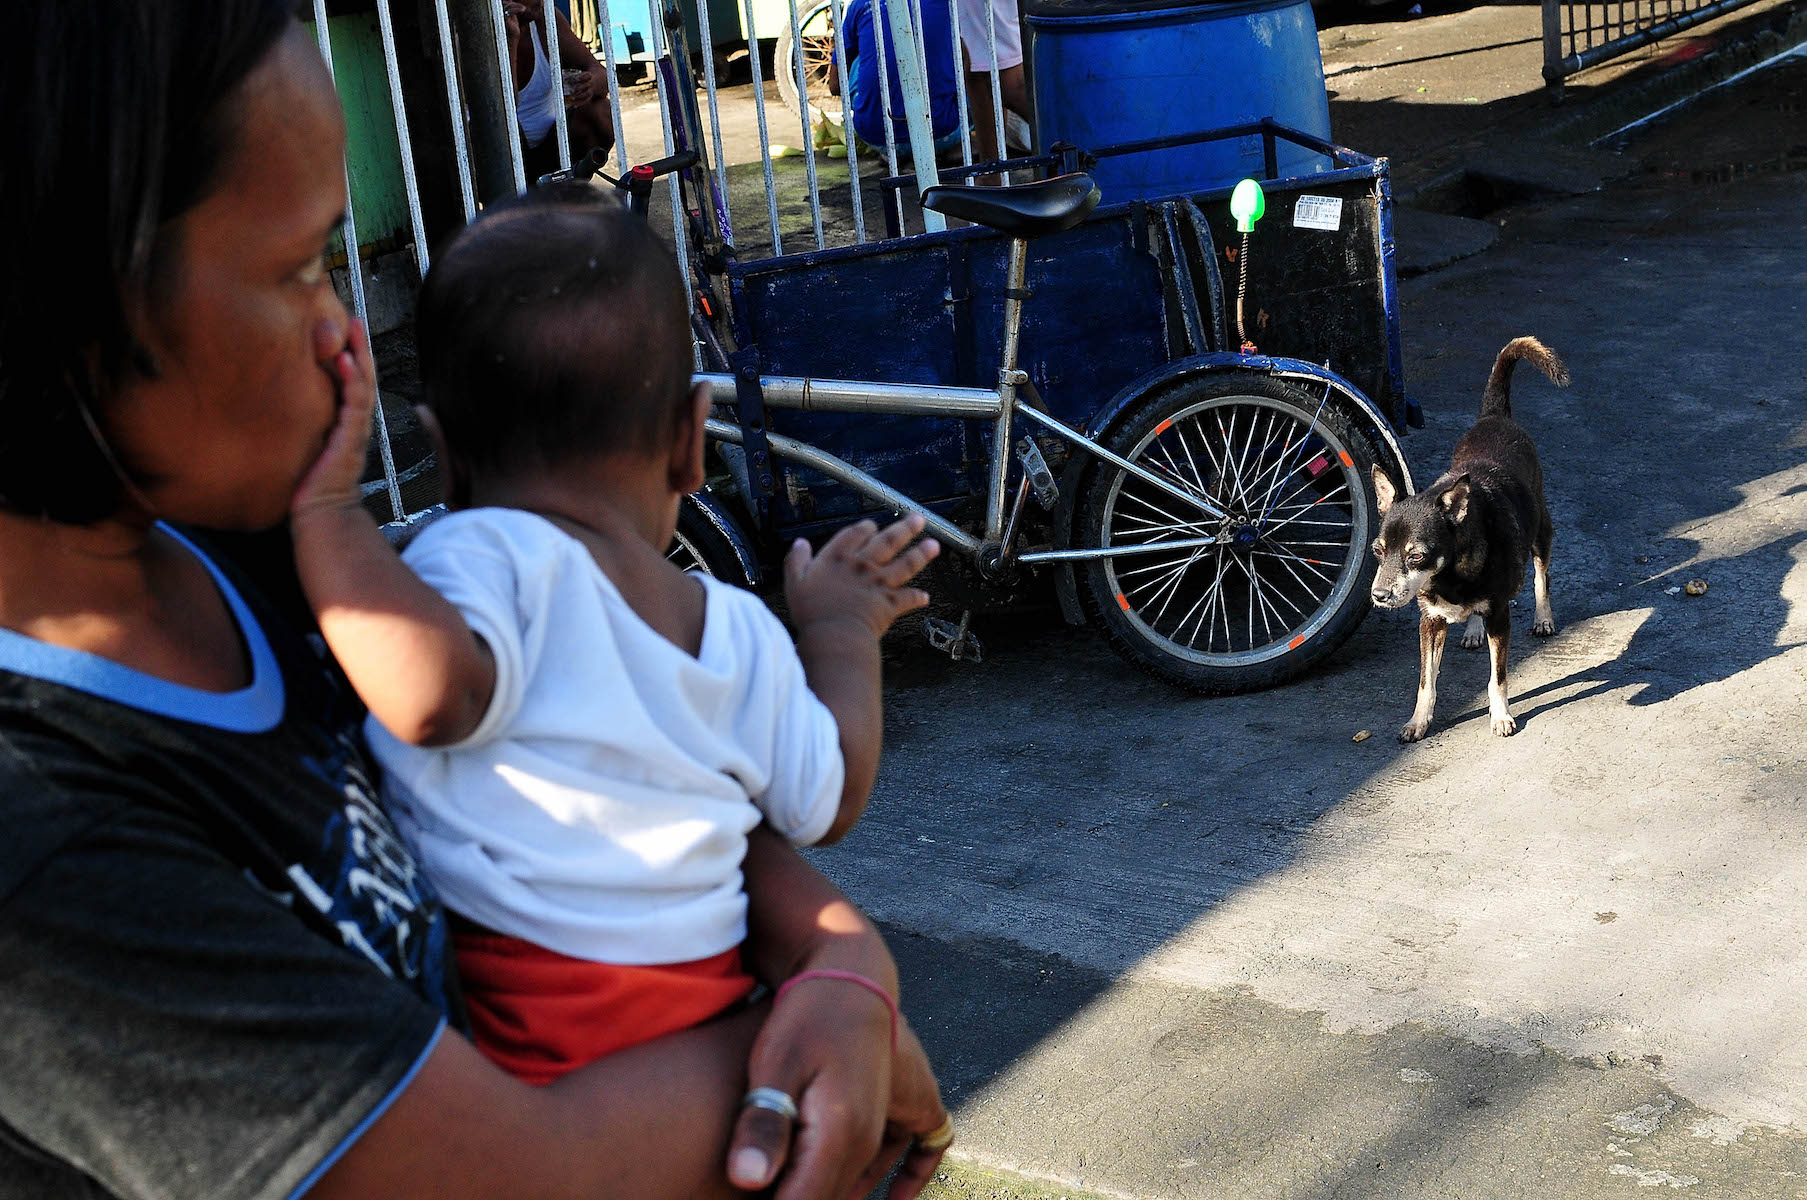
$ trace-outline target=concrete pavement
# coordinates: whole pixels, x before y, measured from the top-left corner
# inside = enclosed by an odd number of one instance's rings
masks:
[[[1430,421],[1407,445],[1420,478],[1430,479],[1472,417],[1491,357],[1510,336],[1534,332],[1565,354],[1576,383],[1564,393],[1523,372],[1514,407],[1541,444],[1557,531],[1552,581],[1559,636],[1531,640],[1527,598],[1512,655],[1516,738],[1488,735],[1482,657],[1451,648],[1436,733],[1414,748],[1392,740],[1411,707],[1417,642],[1411,615],[1374,614],[1327,668],[1300,684],[1251,697],[1194,700],[1138,676],[1091,636],[1038,615],[991,618],[983,666],[954,665],[909,648],[890,676],[887,763],[868,817],[819,863],[888,927],[906,975],[906,1004],[940,1068],[963,1132],[940,1196],[1616,1196],[1654,1188],[1726,1197],[1807,1196],[1807,749],[1807,340],[1800,336],[1807,302],[1807,175],[1796,173],[1803,72],[1794,68],[1726,93],[1630,150],[1649,172],[1591,195],[1506,212],[1497,248],[1404,284],[1407,381]],[[1709,581],[1705,597],[1668,592],[1694,576]],[[993,1168],[1042,1181],[1001,1183]]]

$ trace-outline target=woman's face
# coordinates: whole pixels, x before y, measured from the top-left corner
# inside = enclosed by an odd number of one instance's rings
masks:
[[[317,48],[297,24],[226,103],[236,109],[238,123],[213,193],[164,230],[174,251],[167,284],[148,299],[137,323],[140,338],[158,367],[157,377],[131,381],[109,404],[101,420],[117,455],[127,464],[159,517],[224,529],[263,529],[281,521],[298,480],[320,452],[335,417],[337,393],[316,345],[324,325],[335,351],[346,342],[347,315],[329,280],[323,257],[345,205],[344,130],[339,104]]]

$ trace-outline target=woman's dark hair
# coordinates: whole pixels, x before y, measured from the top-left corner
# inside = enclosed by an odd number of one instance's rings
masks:
[[[539,189],[487,209],[441,251],[423,285],[416,322],[423,400],[437,418],[461,474],[499,475],[559,464],[581,455],[655,453],[665,448],[687,402],[693,359],[685,293],[676,259],[644,219],[601,190],[573,185]]]
[[[235,136],[234,90],[280,39],[292,20],[295,0],[36,0],[9,7],[0,52],[0,291],[0,507],[68,523],[93,523],[119,510],[124,485],[87,423],[104,412],[106,396],[130,375],[156,372],[133,335],[128,313],[136,298],[153,296],[179,256],[169,244],[166,224],[194,207],[215,187]]]

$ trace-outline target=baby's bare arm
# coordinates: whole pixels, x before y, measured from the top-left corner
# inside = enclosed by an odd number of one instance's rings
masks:
[[[414,575],[395,553],[360,502],[359,486],[374,407],[374,369],[363,328],[354,322],[347,345],[338,349],[323,329],[315,347],[340,389],[339,419],[319,460],[303,479],[291,503],[291,527],[299,576],[324,638],[366,706],[396,737],[415,745],[437,745],[459,740],[476,728],[488,706],[495,681],[494,659],[451,604]]]
[[[928,593],[906,585],[939,553],[939,544],[930,538],[912,545],[924,524],[922,517],[915,513],[881,530],[868,520],[839,531],[816,556],[799,540],[785,561],[787,599],[798,630],[798,651],[811,689],[835,717],[846,771],[838,815],[822,841],[825,845],[844,837],[862,815],[876,777],[882,746],[882,709],[879,640],[899,616],[928,604]]]

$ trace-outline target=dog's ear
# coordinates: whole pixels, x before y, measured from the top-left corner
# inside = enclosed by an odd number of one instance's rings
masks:
[[[1465,519],[1468,512],[1471,488],[1469,475],[1465,473],[1459,476],[1439,494],[1439,502],[1453,524],[1461,524]]]
[[[1372,470],[1372,478],[1378,505],[1378,511],[1382,516],[1388,511],[1396,499],[1397,493],[1390,476],[1378,465],[1373,465]]]

